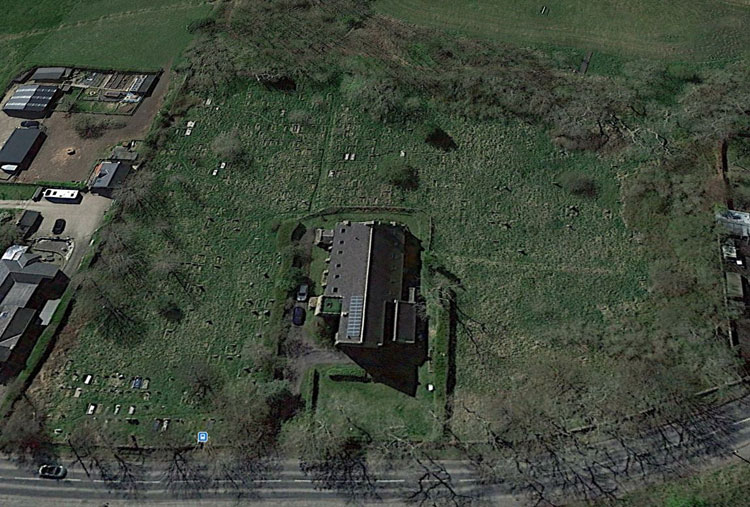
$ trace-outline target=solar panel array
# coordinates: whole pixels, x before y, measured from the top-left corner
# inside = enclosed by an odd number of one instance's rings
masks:
[[[358,338],[361,334],[362,323],[363,319],[364,301],[364,296],[351,296],[349,307],[349,314],[347,326],[347,338]]]

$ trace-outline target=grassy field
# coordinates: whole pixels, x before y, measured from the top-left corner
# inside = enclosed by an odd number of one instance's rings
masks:
[[[514,123],[468,123],[444,117],[439,120],[460,147],[448,154],[426,145],[417,125],[398,128],[380,125],[319,93],[281,94],[250,83],[235,87],[227,98],[215,97],[211,108],[197,107],[185,119],[198,121],[190,138],[178,127],[153,165],[169,207],[162,212],[178,242],[171,246],[188,269],[191,288],[187,292],[174,280],[150,279],[138,303],[138,312],[147,322],[147,330],[131,343],[114,343],[91,329],[82,332],[67,359],[50,362],[48,375],[54,427],[69,428],[84,417],[88,403],[97,403],[113,429],[151,436],[149,421],[160,416],[183,420],[173,427],[187,435],[206,426],[212,406],[191,406],[182,399],[192,363],[207,358],[227,382],[249,375],[264,383],[271,377],[259,360],[272,352],[266,310],[272,308],[273,280],[280,259],[275,249],[273,223],[332,206],[406,206],[421,209],[434,219],[433,249],[461,280],[460,305],[482,329],[483,363],[466,335],[459,338],[458,397],[470,405],[476,393],[488,393],[520,371],[539,347],[553,347],[543,333],[551,327],[573,326],[584,321],[603,327],[611,314],[642,295],[643,264],[619,217],[617,171],[592,155],[564,155],[554,148],[542,130]],[[372,399],[389,398],[382,386],[338,384],[322,397],[323,408],[346,399],[363,424],[371,417]],[[230,166],[215,177],[211,173],[220,161],[209,148],[216,135],[234,128],[255,159],[251,168]],[[378,180],[377,165],[403,151],[406,160],[420,169],[420,188],[412,193],[394,189]],[[396,412],[379,414],[417,434],[427,432],[419,398],[406,403],[395,390],[389,402]],[[598,198],[575,197],[554,184],[559,175],[574,169],[594,176],[599,188]],[[141,244],[158,260],[166,240],[151,227],[135,224]],[[172,300],[186,315],[180,324],[171,324],[158,314],[159,301]],[[124,412],[114,418],[113,405],[135,406],[141,426],[126,425]],[[126,385],[134,375],[150,379],[149,399]],[[95,376],[90,388],[81,381],[87,373]],[[578,208],[577,217],[568,216],[570,205]],[[354,161],[343,160],[346,153],[357,153]],[[79,399],[73,396],[76,387],[84,388]],[[511,229],[501,228],[500,222],[511,222]]]
[[[146,70],[162,68],[179,55],[191,39],[186,26],[193,20],[207,15],[211,8],[207,3],[195,0],[138,0],[131,2],[116,0],[73,0],[30,2],[10,0],[9,5],[3,4],[3,15],[0,23],[0,89],[4,89],[11,77],[24,69],[34,65],[74,65],[121,69]]]
[[[564,0],[552,2],[535,2],[527,0],[495,0],[480,2],[469,0],[377,0],[376,7],[381,13],[403,19],[416,24],[448,29],[462,34],[527,45],[546,45],[568,46],[631,57],[652,57],[678,60],[699,61],[747,56],[750,45],[750,34],[745,28],[750,22],[750,4],[742,1],[686,0],[645,1],[623,2],[615,0]],[[550,9],[544,16],[539,13],[544,4]]]
[[[88,22],[81,26],[65,27],[51,33],[27,58],[29,62],[40,64],[69,65],[140,70],[149,70],[161,68],[182,51],[191,39],[186,27],[192,20],[207,15],[211,7],[190,5],[176,8],[140,11],[118,17],[112,20],[105,18]],[[118,36],[112,36],[114,30]]]
[[[4,0],[2,6],[4,14],[0,18],[0,34],[14,34],[31,30],[41,30],[54,28],[60,24],[67,14],[81,0],[41,0],[30,2],[26,0]]]

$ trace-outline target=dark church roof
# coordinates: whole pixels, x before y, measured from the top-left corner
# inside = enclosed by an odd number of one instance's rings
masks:
[[[408,303],[403,303],[404,255],[406,232],[401,226],[371,222],[343,222],[336,225],[331,248],[329,270],[325,292],[326,296],[341,298],[342,308],[336,344],[375,347],[382,345],[385,340],[414,341],[408,333],[414,333],[415,323],[409,323],[417,317]],[[393,311],[398,307],[400,316]]]
[[[131,170],[131,166],[127,163],[121,162],[105,161],[98,165],[94,172],[94,178],[91,185],[91,189],[110,189],[119,188]]]

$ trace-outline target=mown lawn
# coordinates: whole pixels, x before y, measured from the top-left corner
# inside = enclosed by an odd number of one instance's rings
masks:
[[[130,70],[154,70],[164,67],[186,47],[192,36],[187,30],[187,25],[195,19],[206,16],[210,11],[210,5],[181,4],[170,9],[136,11],[112,19],[104,18],[87,22],[79,26],[72,25],[53,32],[26,58],[29,63],[44,65],[72,65]]]
[[[647,0],[624,2],[616,0],[565,0],[554,2],[540,2],[528,0],[493,0],[478,2],[471,0],[376,0],[375,7],[381,13],[406,20],[412,23],[446,29],[468,35],[525,45],[550,44],[616,54],[627,57],[650,57],[694,61],[734,58],[747,55],[750,47],[750,34],[746,28],[750,22],[750,6],[742,2],[718,2],[710,0],[665,0],[656,2]],[[546,15],[540,14],[543,5],[550,9]]]

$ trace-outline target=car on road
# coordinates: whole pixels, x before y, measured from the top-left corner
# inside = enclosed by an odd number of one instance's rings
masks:
[[[67,472],[66,468],[62,465],[44,464],[39,469],[38,473],[41,478],[57,479],[61,479],[66,476]]]
[[[40,122],[32,120],[21,121],[21,127],[28,128],[39,128],[40,126]]]
[[[297,326],[301,326],[304,324],[306,315],[304,308],[297,306],[293,308],[292,319],[293,324]]]
[[[66,221],[65,220],[60,218],[55,221],[52,229],[52,233],[56,235],[57,235],[61,234],[64,230],[66,225]]]
[[[296,300],[299,302],[304,302],[307,300],[308,296],[308,290],[309,288],[307,284],[301,284],[297,292]]]

